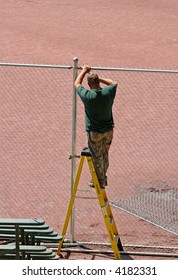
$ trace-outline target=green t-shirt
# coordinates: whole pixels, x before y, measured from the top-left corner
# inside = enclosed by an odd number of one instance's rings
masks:
[[[77,92],[84,104],[85,110],[85,121],[86,131],[90,131],[102,133],[106,132],[112,129],[114,125],[114,123],[112,111],[112,107],[114,99],[115,98],[117,85],[116,84],[112,84],[108,86],[106,86],[106,87],[94,90],[90,90],[86,89],[81,85],[78,87]]]

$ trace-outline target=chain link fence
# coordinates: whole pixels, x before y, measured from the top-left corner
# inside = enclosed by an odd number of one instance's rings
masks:
[[[56,230],[61,233],[70,197],[71,187],[79,161],[76,157],[87,144],[84,120],[84,109],[81,100],[76,97],[73,87],[73,81],[80,70],[77,66],[21,65],[4,64],[0,63],[1,127],[0,143],[1,147],[1,175],[0,217],[41,217]],[[174,237],[178,234],[178,221],[177,142],[177,134],[178,130],[176,97],[178,92],[178,71],[131,69],[92,67],[101,76],[117,80],[119,84],[113,110],[115,123],[114,138],[110,151],[110,164],[108,172],[108,187],[107,192],[119,232],[124,243],[152,245],[152,236],[156,228],[159,236],[159,230]],[[72,238],[85,242],[108,242],[108,237],[95,191],[88,187],[90,176],[87,164],[83,168],[73,214],[72,228],[68,229],[67,238],[72,234]],[[157,245],[164,245],[159,239]]]
[[[71,98],[72,76],[70,67],[41,67],[16,65],[10,66],[4,65],[0,67],[1,121],[1,178],[0,215],[3,217],[43,217],[50,225],[61,231],[65,215],[66,205],[70,196],[70,173],[71,168],[69,158],[71,147],[71,123],[72,117],[71,113],[72,103]]]

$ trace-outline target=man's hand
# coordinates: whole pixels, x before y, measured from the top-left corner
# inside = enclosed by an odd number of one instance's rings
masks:
[[[83,68],[82,72],[83,71],[85,73],[89,73],[91,69],[91,67],[87,65],[84,65]]]
[[[87,73],[89,73],[91,69],[91,67],[87,65],[84,65],[82,70],[80,74],[78,76],[74,84],[74,85],[76,89],[81,85],[86,74]]]

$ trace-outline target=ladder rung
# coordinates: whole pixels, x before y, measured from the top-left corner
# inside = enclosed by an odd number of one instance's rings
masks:
[[[117,227],[116,226],[115,221],[112,215],[110,218],[110,224],[112,228],[113,232],[115,236],[118,235]]]
[[[112,215],[110,218],[109,216],[109,218],[111,226],[114,222],[114,219]]]
[[[108,199],[105,199],[104,202],[105,202],[105,206],[109,205],[109,203]]]
[[[120,239],[119,235],[115,235],[115,239],[118,244],[119,239]]]
[[[119,235],[115,235],[115,238],[119,251],[124,251],[121,241]]]
[[[104,200],[106,210],[108,214],[108,216],[111,216],[112,214],[109,202],[106,198],[106,200]]]

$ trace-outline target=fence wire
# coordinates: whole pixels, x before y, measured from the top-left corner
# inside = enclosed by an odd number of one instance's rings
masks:
[[[177,146],[177,134],[178,130],[176,97],[178,92],[178,73],[174,71],[137,71],[133,69],[123,69],[97,68],[92,68],[101,76],[117,80],[119,84],[113,110],[115,123],[114,138],[110,152],[110,164],[108,172],[108,187],[107,191],[119,232],[124,243],[152,245],[152,236],[155,231],[155,226],[174,236],[178,234],[178,201],[177,162],[178,155]],[[0,217],[42,217],[53,227],[61,233],[70,196],[71,182],[71,162],[69,158],[71,153],[73,76],[72,66],[47,67],[36,67],[32,65],[28,67],[4,65],[0,65],[1,133],[0,139],[1,151],[1,176]],[[83,169],[75,204],[74,223],[74,235],[76,240],[89,241],[107,242],[108,238],[98,201],[94,190],[89,189],[90,174],[86,163]],[[84,108],[79,98],[77,98],[76,154],[80,155],[82,148],[87,145],[84,121]],[[157,245],[165,245],[159,240]],[[80,161],[76,159],[76,167]]]
[[[71,123],[72,117],[71,112],[72,104],[71,99],[72,75],[70,75],[71,70],[65,69],[18,67],[0,67],[1,121],[1,180],[0,215],[3,217],[44,217],[50,225],[59,230],[62,227],[66,208],[62,210],[60,206],[69,200],[70,192],[70,163],[69,158],[71,147]]]
[[[108,193],[119,228],[120,233],[124,236],[124,242],[130,242],[140,230],[141,233],[138,242],[145,244],[150,244],[152,232],[155,228],[150,226],[149,233],[143,222],[140,226],[139,219],[131,218],[131,222],[128,221],[128,216],[120,213],[119,209],[166,230],[174,234],[178,235],[178,198],[177,163],[178,154],[177,145],[177,134],[178,130],[176,97],[178,92],[178,73],[149,71],[120,71],[107,69],[105,70],[97,70],[98,74],[118,81],[118,87],[117,94],[114,106],[114,117],[115,121],[114,138],[110,152],[110,166],[108,172]],[[81,214],[88,222],[86,233],[88,227],[88,235],[100,239],[105,237],[105,232],[104,228],[100,231],[102,226],[99,217],[97,223],[92,223],[97,212],[97,205],[91,200],[89,209],[81,208],[81,202],[79,202],[79,209],[76,216],[78,229],[82,223],[78,220]],[[84,119],[79,116],[77,120],[78,151],[84,140],[83,132],[84,128]],[[86,185],[90,178],[85,176],[82,185]],[[83,109],[80,100],[78,106],[80,115]]]

